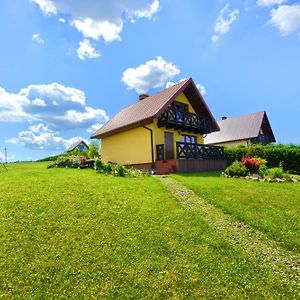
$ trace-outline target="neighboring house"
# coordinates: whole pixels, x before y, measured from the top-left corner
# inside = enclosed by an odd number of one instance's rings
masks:
[[[87,151],[89,150],[89,146],[82,140],[80,140],[76,142],[70,146],[67,150],[67,152],[70,152],[76,150],[74,149],[78,149],[81,153],[83,151]]]
[[[276,142],[269,120],[265,111],[241,116],[234,118],[229,118],[223,117],[222,120],[218,122],[219,128],[220,126],[220,131],[209,134],[205,137],[205,144],[209,144],[223,146],[232,147],[240,145],[246,146],[255,143],[267,144],[269,143]]]
[[[219,127],[192,79],[190,78],[182,82],[151,96],[144,94],[139,96],[139,101],[122,110],[93,134],[91,138],[101,139],[102,151],[101,155],[104,162],[111,162],[134,166],[138,168],[155,169],[157,174],[163,174],[171,172],[191,172],[225,168],[225,163],[223,159],[223,147],[203,146],[203,135],[219,130]]]

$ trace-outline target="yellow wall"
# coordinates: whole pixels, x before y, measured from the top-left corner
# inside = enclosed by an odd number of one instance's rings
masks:
[[[151,145],[150,132],[142,127],[141,127],[119,133],[102,139],[101,150],[101,158],[104,163],[109,161],[114,162],[121,164],[135,164],[151,162]]]
[[[139,127],[107,137],[103,138],[101,147],[102,151],[101,155],[103,163],[110,161],[122,164],[132,164],[151,163],[151,145],[150,132],[143,127]],[[165,127],[158,128],[156,118],[153,123],[145,126],[153,130],[153,142],[154,160],[156,160],[156,145],[160,144],[164,144],[164,132],[169,132],[173,133],[174,143],[174,158],[176,158],[176,142],[181,142],[181,135],[189,135],[196,136],[199,144],[203,143],[203,136],[199,134],[195,134],[182,131],[163,128]],[[177,101],[188,105],[189,112],[196,113],[183,93],[176,98]]]
[[[231,147],[242,146],[240,145],[246,146],[250,144],[250,140],[240,140],[238,141],[227,142],[215,144],[218,146]]]

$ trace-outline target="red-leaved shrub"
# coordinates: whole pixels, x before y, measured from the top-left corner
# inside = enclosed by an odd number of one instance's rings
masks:
[[[251,174],[254,174],[258,172],[259,167],[261,163],[257,160],[248,155],[244,156],[243,155],[241,162],[242,160],[242,164],[248,169]]]

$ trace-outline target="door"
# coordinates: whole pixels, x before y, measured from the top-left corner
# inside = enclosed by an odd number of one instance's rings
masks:
[[[165,159],[168,160],[174,159],[174,148],[173,133],[167,132],[164,133],[165,145]]]

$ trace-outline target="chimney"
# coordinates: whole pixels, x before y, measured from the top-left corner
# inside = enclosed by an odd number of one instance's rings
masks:
[[[140,93],[139,98],[140,101],[145,99],[146,98],[150,96],[147,94],[141,94]]]
[[[224,116],[223,115],[222,120],[226,120],[227,118],[228,117]]]

